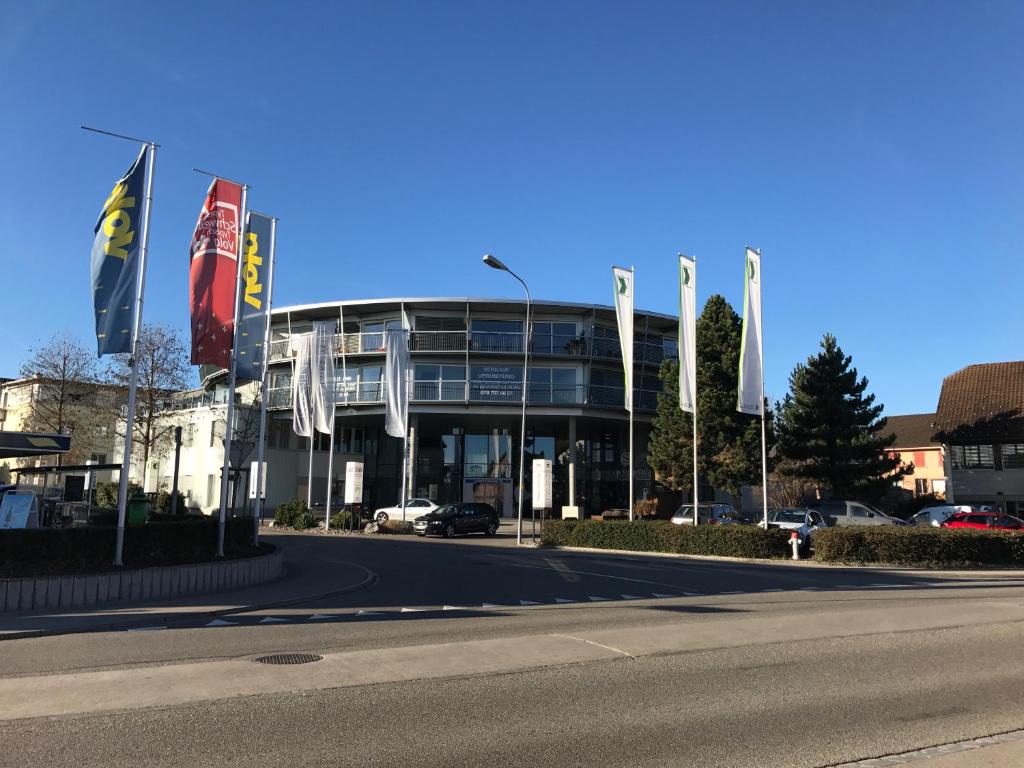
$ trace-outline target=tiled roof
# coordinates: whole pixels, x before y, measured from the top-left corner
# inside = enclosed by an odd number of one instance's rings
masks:
[[[1024,361],[970,365],[944,378],[935,419],[936,439],[947,442],[985,441],[998,442],[1007,440],[1024,441]]]
[[[919,414],[897,415],[887,417],[885,428],[881,431],[885,434],[896,434],[895,449],[918,448],[927,447],[931,445],[938,447],[938,443],[932,439],[935,430],[934,425],[936,414],[932,413]]]

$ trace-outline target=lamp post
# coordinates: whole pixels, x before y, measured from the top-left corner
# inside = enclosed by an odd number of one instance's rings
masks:
[[[527,385],[529,354],[530,330],[530,317],[531,299],[529,290],[524,280],[494,256],[488,254],[483,256],[483,263],[492,268],[507,272],[523,285],[526,295],[526,319],[523,338],[524,348],[524,360],[522,394],[521,439],[520,443],[519,476],[518,519],[517,526],[517,544],[522,544],[524,481],[525,437],[527,394]]]

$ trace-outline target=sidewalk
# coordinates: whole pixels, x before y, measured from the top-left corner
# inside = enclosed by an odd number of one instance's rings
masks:
[[[1024,729],[998,735],[943,745],[901,754],[840,764],[835,768],[880,768],[884,766],[909,766],[913,768],[1005,768],[1024,765]]]
[[[331,540],[331,536],[320,539],[266,533],[266,537],[284,553],[285,576],[275,581],[246,588],[179,597],[168,600],[133,603],[119,603],[82,610],[55,609],[40,611],[0,614],[0,640],[56,634],[109,630],[144,629],[170,620],[198,616],[212,616],[244,610],[259,610],[353,591],[369,586],[376,581],[376,574],[363,566],[338,560],[334,551],[329,552],[322,542]]]

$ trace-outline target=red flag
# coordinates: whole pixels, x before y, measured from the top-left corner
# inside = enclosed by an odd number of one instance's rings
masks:
[[[192,344],[191,363],[196,364],[214,364],[224,368],[229,367],[233,339],[237,270],[239,222],[241,201],[241,186],[219,179],[215,179],[211,184],[204,204],[198,218],[190,249],[190,306],[192,329]]]

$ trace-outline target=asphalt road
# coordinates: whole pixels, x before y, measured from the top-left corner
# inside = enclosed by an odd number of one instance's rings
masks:
[[[475,766],[491,764],[646,766],[822,766],[1023,728],[1024,664],[1019,649],[1024,623],[1024,580],[777,566],[515,549],[509,537],[438,540],[290,535],[277,538],[317,593],[330,593],[333,573],[351,575],[353,564],[374,570],[378,580],[366,589],[246,614],[175,619],[147,632],[103,632],[0,642],[0,765],[348,765]],[[254,664],[252,656],[281,651],[308,651],[325,656],[322,662],[290,668]]]

